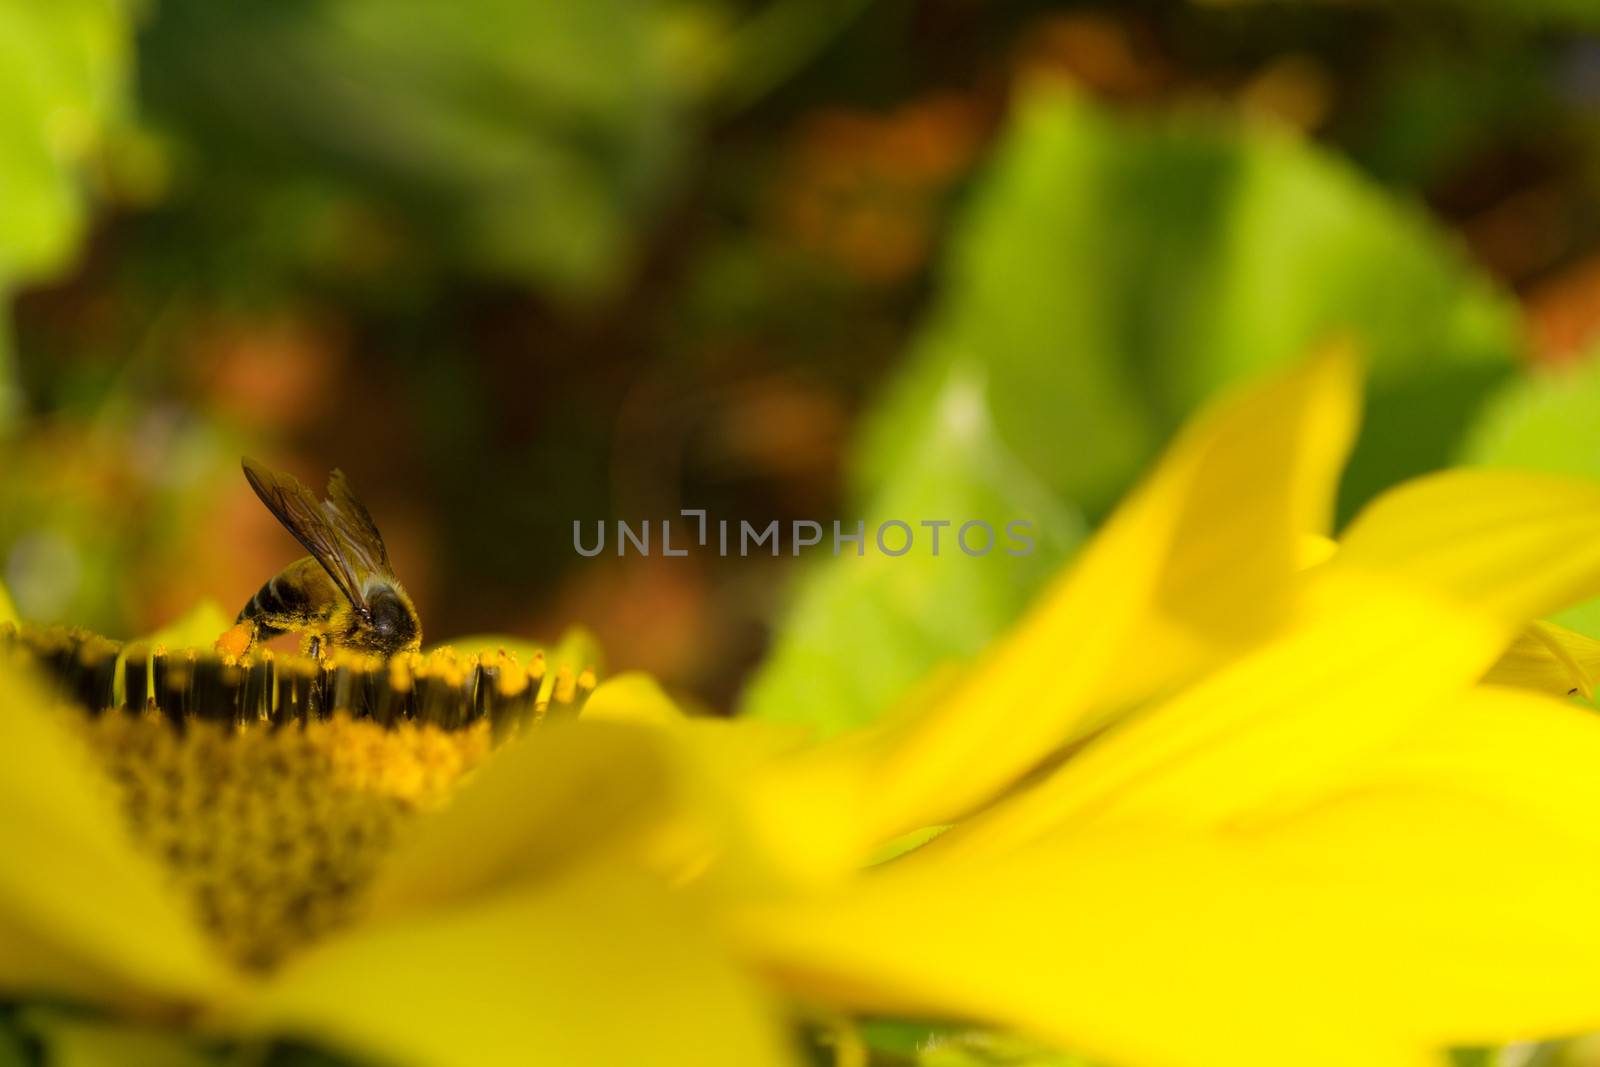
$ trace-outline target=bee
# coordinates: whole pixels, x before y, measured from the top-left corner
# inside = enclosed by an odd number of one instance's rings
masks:
[[[334,469],[328,481],[328,500],[321,501],[297,479],[246,459],[241,462],[246,479],[266,507],[310,553],[266,582],[239,614],[234,628],[224,638],[236,652],[247,651],[260,641],[290,632],[303,634],[302,652],[316,657],[328,646],[388,656],[420,648],[421,625],[417,610],[393,572],[383,540],[367,508],[355,496],[342,472]]]

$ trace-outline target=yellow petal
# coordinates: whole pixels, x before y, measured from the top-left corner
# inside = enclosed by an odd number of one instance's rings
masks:
[[[1329,560],[1337,553],[1338,544],[1333,538],[1316,534],[1307,534],[1300,539],[1297,560],[1298,566],[1303,570],[1308,570]]]
[[[1486,1044],[1600,1029],[1600,925],[1593,920],[1600,889],[1600,718],[1560,700],[1485,687],[1468,693],[1336,789],[1302,809],[1251,829],[1247,837],[1319,891],[1305,902],[1307,918],[1350,940],[1348,968],[1376,1002],[1391,1005],[1396,1023],[1435,1043]]]
[[[1600,594],[1600,485],[1547,475],[1488,470],[1455,470],[1423,478],[1389,491],[1360,514],[1346,534],[1332,566],[1375,570],[1483,611],[1518,629],[1529,621]]]
[[[1419,1067],[1434,1060],[1363,1012],[1361,985],[1347,973],[1327,971],[1310,945],[1299,935],[1308,925],[1277,882],[1262,875],[1250,860],[1209,839],[1125,830],[1116,834],[1057,839],[1029,851],[984,864],[926,861],[916,852],[841,895],[751,908],[732,919],[734,935],[775,980],[804,1000],[872,1013],[971,1019],[1013,1027],[1103,1062],[1170,1067],[1279,1067],[1286,1063],[1324,1067]]]
[[[587,720],[632,722],[662,726],[675,725],[685,721],[685,715],[653,678],[641,672],[629,672],[614,677],[599,685],[584,707],[583,716]]]
[[[1491,623],[1438,601],[1349,577],[1315,589],[1311,608],[1300,625],[1087,747],[1047,779],[957,826],[928,847],[934,850],[986,854],[1011,849],[1060,827],[1094,820],[1218,826],[1318,791],[1373,751],[1388,744],[1478,678],[1499,651],[1502,631]]]
[[[922,709],[885,733],[879,764],[871,768],[871,830],[879,839],[960,815],[1019,777],[1064,743],[1099,725],[1121,705],[1160,690],[1220,653],[1259,640],[1290,616],[1306,535],[1327,534],[1337,477],[1353,433],[1358,394],[1356,363],[1345,350],[1328,351],[1291,372],[1225,401],[1188,428],[1158,467],[1024,619],[937,708]]]
[[[265,988],[220,1018],[217,1025],[269,1034],[290,1034],[397,1065],[480,1067],[533,1064],[643,1064],[692,1067],[757,1067],[792,1064],[775,1019],[751,980],[733,968],[686,901],[672,897],[634,870],[589,866],[520,890],[390,924],[368,927],[323,943],[270,978]]]
[[[207,599],[197,603],[182,616],[156,631],[140,639],[138,643],[152,647],[164,644],[169,650],[189,648],[210,650],[219,637],[234,626],[234,617],[223,610],[215,601]]]
[[[10,623],[17,624],[20,620],[12,600],[4,585],[0,583],[0,624]]]
[[[632,724],[582,721],[552,724],[508,742],[465,784],[446,807],[421,819],[382,869],[372,895],[377,914],[410,912],[494,891],[556,872],[594,850],[643,833],[673,806],[676,778],[669,751],[670,740],[660,731]]]
[[[175,894],[167,890],[153,861],[136,851],[128,839],[105,777],[89,763],[86,749],[70,736],[60,718],[76,711],[55,707],[15,663],[0,665],[0,818],[0,986],[9,992],[55,994],[101,1002],[149,1006],[163,1002],[202,1001],[233,980]]]
[[[746,911],[735,929],[775,976],[805,997],[871,1011],[974,1017],[1025,1028],[1112,1062],[1173,1064],[1418,1063],[1428,1048],[1534,1039],[1600,1028],[1600,925],[1592,920],[1600,876],[1600,719],[1560,701],[1486,686],[1426,718],[1337,783],[1294,807],[1219,834],[1143,824],[1059,832],[980,865],[929,849],[909,855],[849,894]]]
[[[913,852],[846,894],[748,909],[733,924],[747,951],[800,996],[861,1010],[980,1018],[1027,1029],[1112,1062],[1182,1065],[1419,1062],[1429,1048],[1533,1039],[1600,1028],[1600,925],[1592,921],[1600,881],[1600,719],[1559,700],[1482,686],[1426,717],[1321,792],[1221,832],[1193,832],[1150,821],[1061,830],[982,864],[931,848]]]
[[[1531,613],[1552,610],[1600,578],[1600,490],[1582,483],[1475,471],[1469,477],[1441,476],[1394,491],[1370,509],[1339,553],[1308,580],[1301,619],[1284,634],[1080,753],[1050,778],[941,838],[934,848],[988,851],[1010,848],[1069,820],[1159,818],[1218,825],[1311,792],[1489,670]],[[1478,519],[1457,523],[1449,517],[1453,506]]]
[[[1600,675],[1600,643],[1584,635],[1548,622],[1537,621],[1530,624],[1505,652],[1483,679],[1486,683],[1510,686],[1558,695],[1582,694],[1587,700],[1594,698],[1594,679]]]

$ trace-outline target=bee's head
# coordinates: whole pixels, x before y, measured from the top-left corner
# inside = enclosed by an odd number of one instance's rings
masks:
[[[372,651],[385,655],[418,649],[421,640],[420,622],[414,608],[400,591],[385,585],[370,590],[367,596],[368,610],[358,642]]]

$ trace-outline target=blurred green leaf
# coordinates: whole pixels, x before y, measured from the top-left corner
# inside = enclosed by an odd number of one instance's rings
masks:
[[[856,456],[853,497],[869,517],[1038,517],[1043,523],[1040,551],[1019,566],[995,559],[836,560],[810,574],[745,699],[745,712],[838,728],[879,715],[940,659],[973,654],[1009,622],[1081,535],[1075,508],[1096,520],[1104,515],[1187,416],[1222,387],[1299,358],[1331,338],[1354,338],[1370,363],[1367,421],[1342,488],[1346,512],[1388,484],[1448,462],[1466,425],[1491,388],[1508,375],[1521,338],[1515,307],[1462,260],[1420,215],[1392,202],[1338,161],[1274,128],[1231,125],[1196,115],[1157,124],[1110,117],[1057,88],[1026,98],[952,245],[939,300],[879,410],[869,419]],[[982,418],[949,420],[953,397]]]
[[[905,455],[905,465],[864,508],[867,554],[857,557],[853,544],[843,544],[840,556],[817,562],[800,591],[777,646],[745,693],[743,712],[777,720],[813,724],[831,732],[869,721],[940,661],[971,657],[1022,608],[1043,579],[1059,565],[1084,532],[1081,519],[1051,494],[996,438],[985,385],[975,376],[952,374],[912,430],[920,447]],[[910,525],[917,540],[904,556],[885,556],[873,544],[879,524],[893,519]],[[969,556],[958,547],[958,527],[969,521],[986,521],[996,532],[996,545],[987,555]],[[1007,524],[1018,520],[1030,522],[1034,551],[1021,557],[1008,554]],[[925,521],[947,520],[936,557]],[[893,530],[884,533],[891,549],[898,548],[904,534]],[[973,530],[973,550],[978,549],[981,530]],[[831,549],[831,529],[822,542]]]
[[[343,0],[317,5],[269,3],[218,6],[202,0],[169,0],[145,35],[143,57],[153,110],[201,143],[228,145],[232,157],[189,160],[199,196],[239,182],[269,190],[283,212],[340,217],[340,200],[372,200],[387,211],[380,224],[492,275],[530,278],[580,295],[611,283],[627,262],[634,229],[656,203],[676,163],[684,132],[664,41],[665,21],[657,4],[607,0],[578,4],[529,4],[511,0],[482,0],[469,12],[416,0]],[[345,235],[381,244],[396,238],[375,234],[371,222]],[[258,227],[283,220],[275,217],[240,221]]]
[[[6,193],[0,207],[0,278],[16,280],[59,269],[76,246],[83,227],[85,210],[80,169],[102,135],[106,122],[120,111],[127,69],[128,37],[126,5],[118,0],[52,0],[51,4],[8,0],[0,4],[0,185]]]
[[[1592,356],[1574,367],[1536,368],[1506,386],[1485,409],[1461,450],[1462,463],[1541,471],[1600,481],[1600,360]],[[1600,635],[1600,600],[1572,607],[1553,618],[1560,624],[1590,635]]]
[[[1087,1060],[1049,1048],[1016,1035],[959,1024],[936,1023],[923,1020],[867,1019],[856,1023],[856,1031],[870,1053],[869,1063],[886,1067],[1093,1067]]]
[[[20,1025],[42,1045],[43,1062],[51,1067],[125,1067],[136,1064],[142,1067],[220,1067],[223,1061],[197,1044],[193,1033],[177,1030],[170,1031],[105,1019],[70,1011],[39,1008],[26,1010],[19,1014]]]
[[[11,1008],[0,1008],[0,1067],[34,1067],[37,1058],[34,1054],[34,1042],[22,1030],[18,1021],[18,1012]]]
[[[1150,124],[1121,121],[1061,91],[1046,90],[1025,102],[953,248],[941,298],[918,347],[870,428],[856,483],[869,490],[891,479],[917,443],[911,430],[948,367],[969,364],[987,373],[999,434],[1048,485],[1100,518],[1187,416],[1218,389],[1292,360],[1336,336],[1356,339],[1372,367],[1366,425],[1344,487],[1345,513],[1388,484],[1447,462],[1475,407],[1508,370],[1521,342],[1516,308],[1463,260],[1420,215],[1392,201],[1336,159],[1274,128],[1230,125],[1195,115]]]
[[[918,1067],[1092,1067],[1089,1061],[1073,1055],[1051,1049],[1017,1036],[990,1031],[967,1030],[933,1037],[923,1046],[916,1061]]]
[[[120,112],[126,87],[129,46],[126,4],[117,0],[53,0],[49,3],[0,0],[0,301],[8,298],[11,286],[60,270],[81,239],[86,212],[81,169],[99,142],[108,122]],[[0,329],[0,427],[20,409],[8,335]]]

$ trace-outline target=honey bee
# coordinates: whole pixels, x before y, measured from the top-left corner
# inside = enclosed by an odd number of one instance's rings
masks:
[[[334,469],[328,481],[328,500],[321,501],[297,479],[245,459],[242,464],[246,479],[267,508],[310,553],[267,581],[238,615],[236,626],[223,639],[238,652],[247,651],[260,641],[292,631],[303,635],[302,652],[316,657],[328,646],[387,656],[420,648],[421,623],[414,605],[393,573],[383,540],[367,508],[355,496],[342,472]]]

